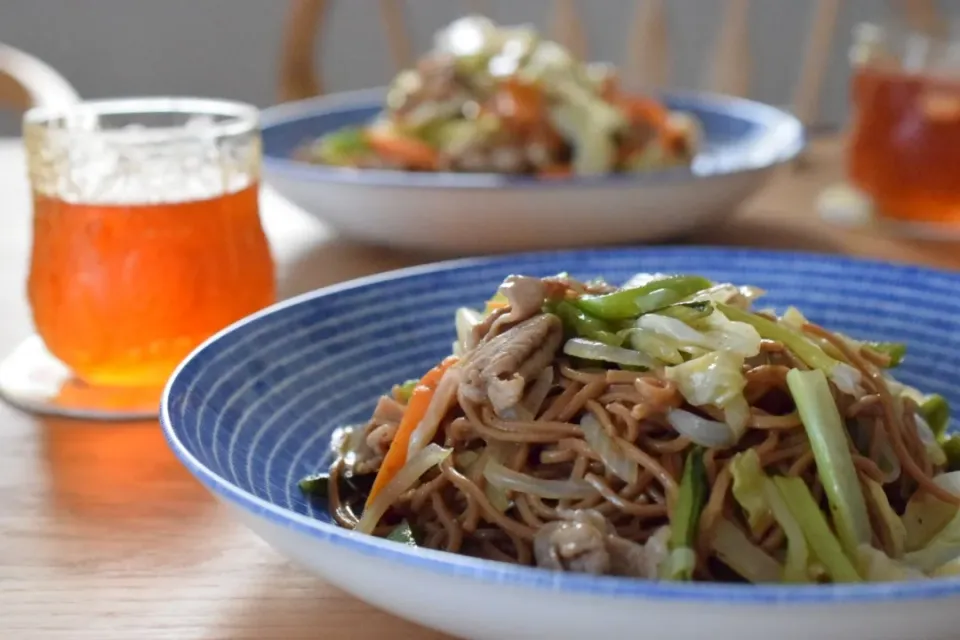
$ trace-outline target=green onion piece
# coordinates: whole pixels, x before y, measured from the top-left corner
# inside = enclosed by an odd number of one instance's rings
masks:
[[[785,345],[810,367],[830,373],[837,363],[820,348],[811,342],[802,334],[788,327],[755,314],[726,304],[718,303],[717,308],[732,321],[744,322],[753,326],[758,332],[762,338],[780,342]]]
[[[311,497],[326,498],[329,496],[329,483],[330,481],[328,473],[317,473],[305,477],[298,482],[299,489],[306,495]]]
[[[960,470],[960,435],[956,434],[951,434],[942,440],[941,447],[946,455],[948,471],[956,471]]]
[[[866,504],[849,449],[844,424],[829,388],[826,377],[821,370],[802,371],[794,368],[786,376],[788,386],[809,439],[816,463],[819,477],[825,489],[833,513],[835,525],[847,556],[853,563],[858,558],[858,545],[871,543],[872,534]]]
[[[703,464],[703,450],[699,447],[694,447],[687,456],[682,477],[674,516],[671,520],[671,537],[669,542],[670,554],[665,565],[664,578],[672,580],[691,580],[695,562],[690,562],[691,554],[695,561],[694,549],[696,545],[696,539],[700,517],[707,495],[707,485],[705,468]]]
[[[588,338],[612,346],[622,346],[623,338],[617,335],[613,327],[603,320],[594,317],[583,311],[567,301],[562,301],[553,306],[552,310],[562,321],[567,331],[575,337]]]
[[[895,367],[901,364],[906,354],[907,348],[906,344],[893,342],[865,342],[864,344],[875,351],[887,356],[890,360],[889,368]]]
[[[813,552],[834,582],[860,582],[861,578],[850,559],[845,553],[840,543],[830,529],[826,519],[803,480],[796,477],[774,477],[773,481],[802,531]]]
[[[574,304],[583,311],[595,317],[605,320],[625,320],[635,318],[641,315],[678,302],[713,285],[710,281],[700,276],[672,276],[651,281],[641,286],[602,295],[591,295],[581,296],[575,300]]]
[[[375,474],[340,476],[338,487],[341,496],[366,496],[371,489]],[[330,479],[328,473],[323,472],[304,477],[298,482],[298,486],[305,495],[312,498],[328,499],[330,491]]]
[[[937,394],[932,394],[927,396],[919,407],[920,413],[937,438],[941,439],[945,437],[950,418],[950,407],[946,400],[941,396]]]
[[[419,546],[415,535],[409,523],[405,520],[389,532],[385,539],[409,546],[415,547]]]
[[[397,387],[397,400],[404,404],[408,403],[413,392],[419,381],[418,379],[410,379]]]
[[[365,131],[359,127],[346,127],[324,136],[314,148],[320,161],[331,165],[348,165],[354,162],[357,158],[370,150],[369,144],[367,143]]]

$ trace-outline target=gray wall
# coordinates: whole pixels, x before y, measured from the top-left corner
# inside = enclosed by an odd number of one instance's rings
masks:
[[[61,71],[86,98],[130,94],[187,94],[229,97],[268,106],[273,100],[286,0],[0,0],[0,40],[39,55]],[[755,58],[752,96],[768,102],[786,103],[796,78],[804,37],[814,4],[812,0],[754,0],[751,45]],[[328,53],[322,61],[330,91],[377,85],[389,79],[391,69],[381,33],[376,0],[334,0],[328,31]],[[669,0],[669,16],[673,37],[674,78],[679,86],[696,87],[703,78],[703,60],[716,36],[722,0]],[[822,120],[838,123],[845,113],[847,71],[846,52],[850,27],[860,20],[884,18],[888,3],[883,0],[845,0],[830,68],[824,87]],[[580,0],[593,58],[620,62],[624,49],[624,29],[635,0]],[[408,21],[419,51],[429,46],[431,33],[458,15],[467,5],[459,0],[408,0]],[[493,18],[502,22],[530,21],[543,25],[550,6],[549,0],[490,0]],[[0,136],[18,131],[15,117],[0,115]]]

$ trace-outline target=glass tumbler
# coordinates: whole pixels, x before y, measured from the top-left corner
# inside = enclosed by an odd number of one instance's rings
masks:
[[[33,200],[33,239],[27,293],[39,341],[25,343],[0,369],[0,391],[36,411],[103,418],[155,415],[160,390],[179,362],[208,337],[233,322],[275,301],[274,267],[259,215],[258,196],[261,150],[256,107],[227,101],[171,98],[146,98],[85,102],[63,108],[31,110],[24,118],[24,135]],[[17,367],[28,384],[10,383]],[[59,375],[50,372],[52,358],[63,365]]]
[[[853,68],[851,92],[852,114],[847,160],[847,174],[851,185],[870,201],[874,214],[882,220],[908,226],[958,230],[960,226],[960,181],[957,177],[960,166],[960,41],[893,27],[864,24],[855,29],[851,58]]]

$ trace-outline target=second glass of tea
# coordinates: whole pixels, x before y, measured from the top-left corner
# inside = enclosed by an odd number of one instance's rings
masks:
[[[960,41],[901,29],[865,24],[855,30],[851,57],[853,65],[852,96],[852,118],[848,151],[848,178],[853,186],[869,199],[875,214],[886,220],[946,232],[951,236],[960,231],[960,106]]]
[[[39,341],[21,347],[21,366],[42,369],[48,352],[69,372],[58,377],[28,370],[22,372],[35,383],[28,390],[27,407],[52,413],[108,417],[155,414],[161,388],[180,361],[204,340],[231,323],[275,301],[274,266],[259,215],[258,196],[261,150],[256,107],[217,100],[152,98],[87,102],[56,110],[41,109],[28,112],[23,123],[34,209],[33,243],[27,292]]]

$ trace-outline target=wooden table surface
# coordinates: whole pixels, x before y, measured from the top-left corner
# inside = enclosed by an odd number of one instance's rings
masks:
[[[179,640],[434,639],[445,637],[375,610],[288,563],[225,513],[176,461],[164,442],[157,423],[103,424],[33,417],[0,404],[0,639],[133,640],[167,638]],[[958,245],[916,243],[836,230],[818,222],[813,203],[818,190],[841,176],[839,143],[829,140],[814,144],[807,171],[784,171],[721,228],[700,231],[683,242],[746,245],[854,254],[960,268]],[[426,261],[429,257],[361,247],[336,239],[321,225],[267,191],[263,195],[263,218],[278,262],[281,294],[290,295],[361,275]],[[32,331],[23,291],[29,245],[29,204],[22,149],[16,140],[0,142],[0,353],[6,353]]]

